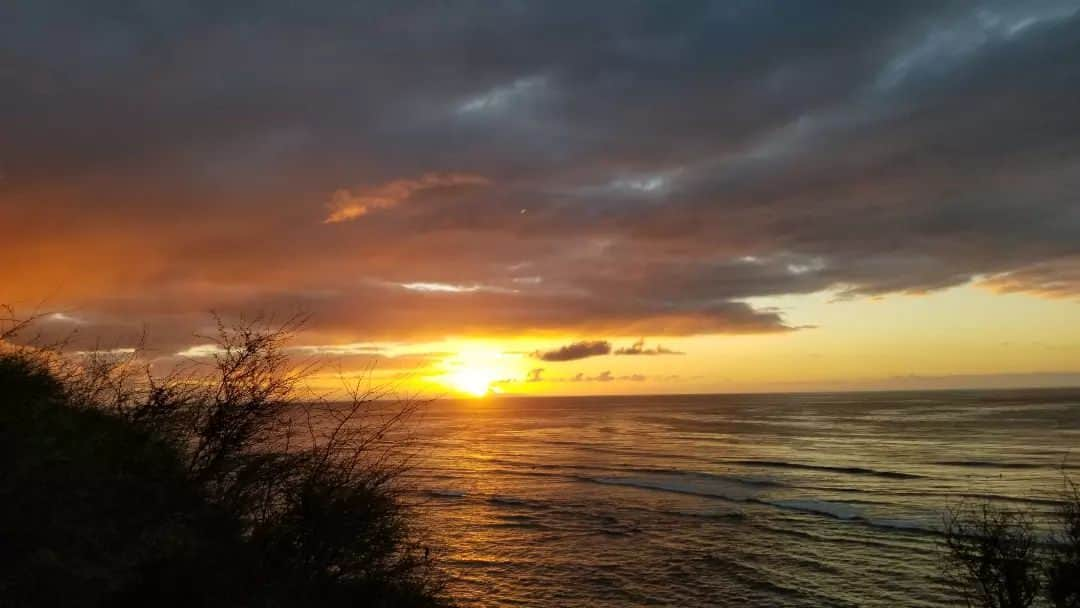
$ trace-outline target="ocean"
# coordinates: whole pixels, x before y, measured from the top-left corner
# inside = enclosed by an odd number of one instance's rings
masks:
[[[1054,508],[1065,470],[1080,478],[1080,454],[1068,455],[1080,445],[1080,390],[1048,390],[554,398],[503,398],[434,402],[413,425],[423,449],[409,480],[423,521],[450,576],[450,592],[466,606],[622,606],[940,606],[956,604],[940,576],[940,528],[945,510],[964,501],[992,500],[1002,506],[1045,513]]]

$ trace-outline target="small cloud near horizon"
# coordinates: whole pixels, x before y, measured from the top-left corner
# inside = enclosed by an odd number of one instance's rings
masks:
[[[557,379],[551,381],[560,382],[599,382],[626,381],[633,381],[638,382],[647,380],[645,375],[636,373],[632,374],[617,376],[613,375],[610,371],[604,371],[594,376],[587,376],[580,372],[571,378]]]
[[[651,348],[645,348],[645,339],[641,338],[628,347],[619,348],[613,351],[615,355],[682,355],[686,353],[666,348],[661,345]]]
[[[611,354],[611,344],[605,340],[595,340],[593,341],[580,341],[549,351],[537,351],[531,354],[534,358],[551,362],[573,361],[595,356]]]

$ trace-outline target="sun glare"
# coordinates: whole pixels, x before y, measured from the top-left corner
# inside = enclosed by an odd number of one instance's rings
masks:
[[[474,397],[483,397],[492,393],[501,393],[499,380],[520,375],[513,362],[513,358],[498,350],[489,348],[472,346],[462,349],[453,357],[443,362],[444,373],[437,378],[437,382],[459,393]]]
[[[449,376],[449,383],[457,390],[471,395],[477,397],[482,397],[488,394],[491,389],[491,384],[495,379],[494,375],[488,370],[472,368],[468,368],[457,371]]]

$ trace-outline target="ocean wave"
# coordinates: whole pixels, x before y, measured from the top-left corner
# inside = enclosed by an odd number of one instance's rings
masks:
[[[676,510],[662,510],[657,511],[664,514],[698,519],[719,520],[742,521],[748,519],[748,515],[742,511],[701,512],[697,511],[674,509]]]
[[[560,470],[566,469],[571,470],[580,469],[587,470],[601,468],[606,468],[597,466],[583,465],[570,463],[560,464],[542,463],[502,458],[484,458],[476,460],[486,464],[492,464],[529,469]]]
[[[501,521],[499,522],[487,524],[487,527],[492,528],[516,529],[533,530],[548,530],[550,527],[542,523],[534,521]]]
[[[732,482],[754,486],[769,487],[788,487],[788,485],[777,480],[751,477],[718,474],[669,468],[643,467],[633,467],[619,470],[633,473],[666,475],[707,481],[714,480],[721,482]]]
[[[953,494],[945,493],[939,493],[936,495],[956,497],[963,499],[972,499],[989,501],[1010,502],[1046,506],[1058,507],[1066,503],[1062,500],[1050,498],[1016,497],[1006,495],[987,493],[957,493]]]
[[[1075,465],[1061,464],[1045,464],[1010,462],[967,460],[948,460],[946,461],[938,461],[931,463],[940,466],[947,466],[977,468],[1021,469],[1065,468],[1070,469],[1079,468]]]
[[[683,453],[658,452],[639,450],[628,447],[611,447],[576,441],[554,440],[538,440],[537,443],[571,448],[582,451],[639,458],[643,457],[666,460],[683,460],[708,461],[706,457]]]
[[[519,498],[500,495],[492,495],[487,498],[487,502],[494,504],[508,506],[537,506],[537,502]]]
[[[621,486],[723,499],[739,502],[744,502],[760,493],[761,489],[756,485],[716,476],[707,476],[683,474],[666,479],[635,478],[629,477],[597,477],[577,476],[578,480],[590,483]],[[708,485],[701,484],[704,479]]]
[[[920,490],[838,487],[821,487],[800,485],[795,487],[802,490],[814,490],[837,493],[852,494],[863,494],[884,499],[887,502],[895,502],[895,499],[904,499],[913,497],[958,500],[972,499],[1029,504],[1047,506],[1059,506],[1064,504],[1062,500],[1048,497],[1043,498],[1014,496],[990,493],[976,493],[959,490],[944,490],[940,491]],[[847,502],[873,505],[883,503],[879,500],[848,499]]]
[[[429,489],[423,492],[431,497],[450,498],[463,498],[467,496],[466,492],[457,490],[441,489]]]
[[[756,504],[781,509],[823,516],[839,520],[856,522],[875,527],[900,530],[931,532],[938,532],[934,527],[916,521],[892,519],[880,519],[868,516],[863,505],[844,502],[804,498],[784,499],[770,499],[762,497],[754,488],[741,487],[738,481],[728,479],[728,485],[722,487],[715,485],[708,487],[679,482],[679,480],[664,480],[627,478],[581,477],[582,481],[607,485],[616,485],[651,490],[684,494],[724,500],[732,502]]]
[[[931,533],[939,533],[940,529],[924,522],[892,518],[878,518],[867,515],[865,511],[857,505],[842,502],[807,499],[794,499],[790,500],[754,500],[748,501],[769,505],[783,509],[818,515],[822,515],[839,520],[856,522],[876,528],[905,531]]]
[[[863,521],[869,525],[874,527],[895,530],[921,532],[939,534],[942,532],[941,528],[927,524],[910,520],[892,519],[868,518]]]
[[[917,479],[925,477],[917,474],[890,471],[886,471],[861,467],[845,467],[796,463],[781,461],[759,460],[730,460],[722,462],[741,465],[771,468],[780,468],[802,470],[807,470],[879,477],[893,479]]]
[[[753,502],[770,505],[780,508],[809,513],[825,515],[837,519],[845,520],[862,519],[862,510],[855,505],[849,503],[819,500],[801,499],[793,499],[789,500],[757,500]]]

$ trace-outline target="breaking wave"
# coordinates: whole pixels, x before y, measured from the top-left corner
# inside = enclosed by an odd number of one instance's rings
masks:
[[[891,471],[885,471],[860,467],[843,467],[797,463],[782,461],[756,460],[733,460],[728,462],[744,466],[750,466],[770,468],[776,468],[819,471],[855,475],[870,476],[894,479],[919,479],[925,477],[915,474]]]

